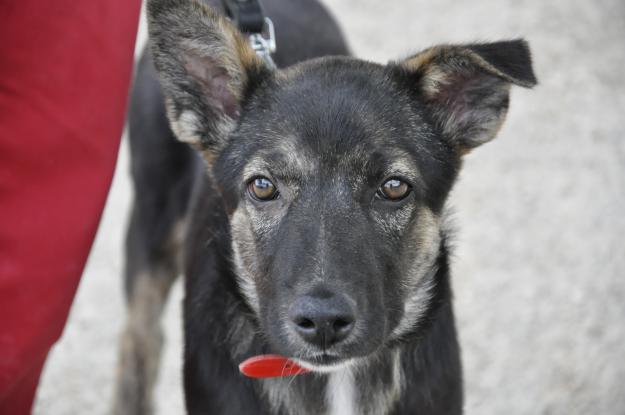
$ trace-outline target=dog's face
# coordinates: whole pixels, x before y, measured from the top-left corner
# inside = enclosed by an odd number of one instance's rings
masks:
[[[508,104],[509,84],[534,85],[528,49],[523,41],[432,48],[402,62],[384,66],[348,58],[329,58],[306,62],[279,72],[265,67],[237,32],[214,12],[194,2],[151,2],[150,31],[155,59],[166,94],[170,120],[177,137],[194,145],[205,156],[230,218],[233,258],[241,292],[256,315],[261,329],[274,351],[323,370],[369,355],[387,343],[413,333],[430,307],[432,292],[436,289],[436,262],[441,243],[441,220],[444,204],[456,176],[463,153],[493,138],[504,119]]]
[[[424,279],[431,270],[439,247],[439,228],[441,208],[455,175],[458,161],[451,146],[440,139],[418,106],[412,105],[410,94],[396,78],[397,74],[385,67],[346,59],[336,58],[309,62],[272,76],[249,97],[236,129],[214,162],[214,176],[226,197],[230,213],[234,259],[244,292],[275,349],[282,354],[325,363],[370,354],[393,334],[398,336],[409,330],[422,310],[422,304],[414,302],[404,307],[415,292],[426,302],[428,285]]]

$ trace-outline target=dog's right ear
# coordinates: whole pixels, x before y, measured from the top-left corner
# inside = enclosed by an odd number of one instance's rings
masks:
[[[222,148],[228,135],[235,127],[240,114],[242,100],[249,91],[250,79],[256,80],[270,72],[238,30],[227,20],[215,11],[196,0],[149,0],[147,4],[148,29],[155,66],[159,74],[165,97],[168,117],[174,132],[178,139],[192,144],[210,159]]]

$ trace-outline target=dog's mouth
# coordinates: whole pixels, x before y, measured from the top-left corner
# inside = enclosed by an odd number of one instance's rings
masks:
[[[326,373],[338,370],[348,366],[355,360],[351,358],[345,358],[337,355],[322,353],[323,354],[314,355],[305,359],[294,359],[300,366],[305,368],[312,372],[317,372]]]
[[[330,373],[348,366],[352,363],[353,359],[347,359],[334,355],[324,353],[316,355],[313,355],[307,358],[289,358],[278,355],[261,355],[252,357],[246,360],[239,365],[239,370],[243,375],[254,378],[267,378],[299,375],[311,372],[324,373]]]

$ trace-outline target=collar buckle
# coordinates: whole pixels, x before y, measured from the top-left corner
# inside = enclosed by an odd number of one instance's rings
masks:
[[[248,38],[250,45],[261,59],[262,58],[273,70],[276,66],[271,56],[276,50],[275,32],[273,22],[267,17],[264,18],[264,23],[262,32],[249,34]]]

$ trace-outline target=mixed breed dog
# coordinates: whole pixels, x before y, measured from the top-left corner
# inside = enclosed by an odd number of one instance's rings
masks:
[[[130,104],[129,127],[135,197],[127,240],[126,284],[129,314],[122,340],[114,413],[150,414],[162,340],[159,318],[176,275],[185,274],[184,325],[184,386],[186,409],[190,414],[461,414],[463,405],[461,366],[451,301],[446,201],[467,152],[495,137],[507,113],[510,85],[532,87],[536,82],[526,41],[516,40],[495,43],[434,46],[404,60],[382,65],[352,58],[336,23],[319,3],[309,0],[264,0],[263,5],[276,26],[279,48],[274,58],[280,70],[267,66],[219,10],[219,1],[179,0],[148,0],[150,45],[138,64]],[[268,354],[284,356],[283,362],[310,372],[294,376],[253,379],[241,375],[237,366],[248,358]]]

